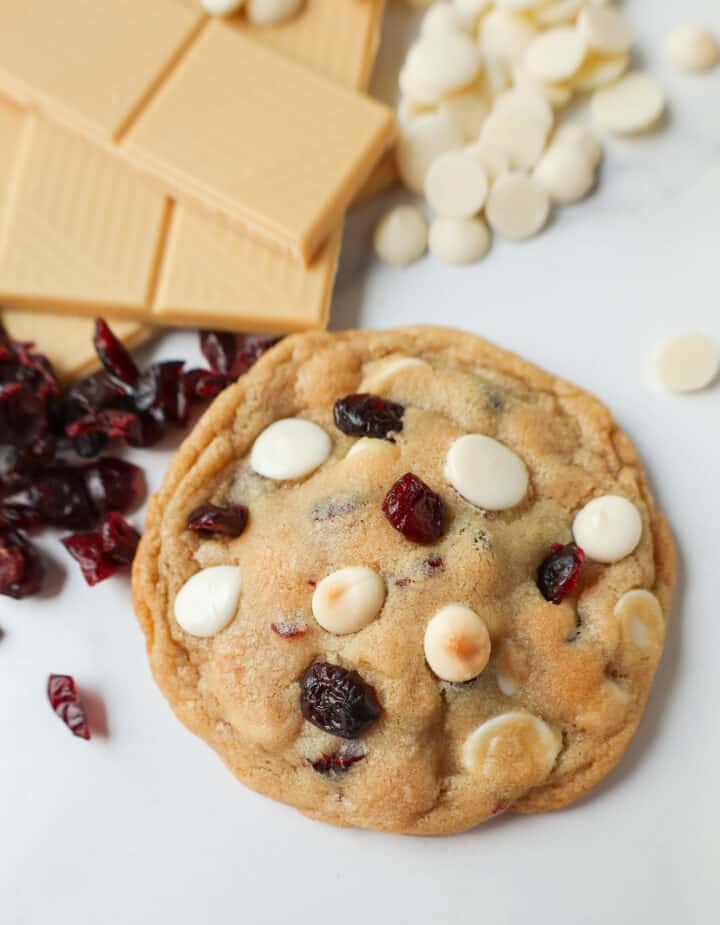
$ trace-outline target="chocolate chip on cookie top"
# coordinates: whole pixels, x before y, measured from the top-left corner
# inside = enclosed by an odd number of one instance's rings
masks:
[[[134,593],[158,681],[181,718],[215,748],[243,782],[326,821],[395,831],[427,833],[462,831],[502,811],[546,810],[571,802],[604,776],[622,754],[640,718],[663,643],[673,577],[673,546],[632,447],[599,401],[468,334],[420,328],[407,331],[292,336],[272,349],[247,376],[217,400],[183,447],[151,509],[134,576]]]

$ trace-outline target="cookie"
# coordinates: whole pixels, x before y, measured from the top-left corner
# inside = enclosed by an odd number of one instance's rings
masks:
[[[212,746],[238,778],[252,788],[328,823],[415,834],[464,831],[502,812],[524,813],[557,809],[581,797],[614,767],[638,726],[663,646],[675,572],[672,536],[652,497],[636,452],[604,406],[593,397],[470,334],[428,326],[381,332],[311,333],[286,338],[213,403],[180,449],[153,500],[133,574],[134,600],[156,681],[183,723]]]

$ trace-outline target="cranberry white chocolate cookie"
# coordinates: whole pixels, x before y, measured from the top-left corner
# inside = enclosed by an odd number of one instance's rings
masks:
[[[615,766],[638,726],[663,646],[675,572],[671,533],[654,503],[635,450],[599,400],[472,335],[453,330],[420,327],[384,332],[313,333],[289,337],[270,350],[245,377],[218,397],[178,452],[151,507],[133,575],[134,598],[155,678],[181,721],[213,747],[244,784],[328,823],[416,834],[452,833],[468,829],[502,812],[526,813],[560,808],[583,795]]]

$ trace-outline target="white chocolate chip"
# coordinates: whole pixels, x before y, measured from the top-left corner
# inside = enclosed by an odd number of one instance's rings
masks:
[[[242,584],[240,568],[233,566],[214,566],[199,571],[186,582],[176,596],[174,606],[175,619],[182,629],[195,637],[212,637],[225,628],[235,616]]]
[[[584,92],[591,92],[614,82],[622,76],[627,69],[630,59],[629,54],[621,54],[610,57],[604,57],[590,56],[572,79],[572,85],[578,90]]]
[[[632,44],[632,34],[630,25],[622,12],[611,7],[604,7],[586,6],[579,14],[577,24],[578,31],[591,49],[607,54],[619,54],[629,51]]]
[[[464,34],[447,31],[434,33],[423,37],[411,48],[400,74],[400,87],[403,94],[419,102],[436,103],[448,95],[473,83],[480,72],[481,60],[479,52],[472,40]]]
[[[374,364],[371,370],[362,382],[361,391],[379,394],[385,388],[398,373],[409,368],[416,368],[423,367],[430,370],[429,364],[418,358],[399,355],[395,355],[387,358],[378,364]]]
[[[541,81],[552,82],[562,81],[571,77],[580,69],[587,52],[587,42],[576,29],[564,26],[548,30],[534,38],[528,47],[524,59],[524,63],[530,75]]]
[[[669,35],[667,45],[667,53],[671,64],[679,70],[693,72],[708,70],[716,66],[720,60],[720,48],[715,38],[706,30],[693,26],[683,26],[677,28]]]
[[[522,459],[505,445],[485,435],[469,434],[455,440],[448,450],[445,467],[445,475],[449,483],[469,502],[485,510],[496,511],[512,508],[523,500],[528,490],[529,478],[526,466]]]
[[[502,174],[510,170],[510,161],[508,155],[501,149],[486,140],[481,138],[464,150],[478,158],[485,169],[490,181],[493,182]]]
[[[615,83],[596,91],[591,102],[591,113],[596,122],[607,131],[616,134],[632,134],[644,131],[652,127],[661,117],[665,108],[665,97],[657,83],[645,74],[635,72],[627,75]]]
[[[548,133],[552,129],[555,117],[552,108],[543,94],[537,87],[530,84],[517,86],[498,95],[495,104],[498,110],[517,113],[524,116],[531,116],[542,124]]]
[[[400,135],[397,147],[397,160],[399,173],[405,186],[416,193],[422,193],[427,172],[432,162],[443,153],[463,147],[465,140],[464,131],[445,113],[440,111],[418,116],[409,123],[400,126]]]
[[[346,460],[361,454],[371,454],[375,456],[396,457],[400,454],[397,445],[386,440],[367,437],[362,437],[353,444],[347,454]]]
[[[431,207],[442,216],[453,218],[469,218],[478,213],[484,205],[488,190],[488,179],[484,168],[478,158],[474,158],[464,151],[446,153],[434,161],[427,174],[425,182],[425,195]]]
[[[492,6],[493,0],[453,0],[453,6],[455,10],[462,27],[471,32],[475,29],[484,13]]]
[[[656,596],[647,590],[638,589],[628,592],[622,596],[615,606],[614,613],[620,623],[624,641],[643,651],[657,650],[662,647],[665,633],[665,623],[662,608]]]
[[[319,582],[312,596],[312,611],[316,620],[326,631],[338,635],[344,635],[358,632],[377,618],[383,606],[386,594],[385,584],[380,576],[372,569],[362,566],[352,566],[335,571]]]
[[[533,176],[543,187],[550,197],[552,204],[564,205],[579,201],[587,195],[593,187],[595,182],[594,170],[584,154],[581,148],[569,144],[557,143],[552,146],[543,156],[534,170]]]
[[[501,10],[497,9],[488,13],[482,20],[479,39],[480,47],[486,60],[486,67],[494,62],[509,67],[522,59],[528,46],[538,31],[536,27],[528,20]]]
[[[574,123],[569,123],[559,127],[552,144],[567,145],[580,149],[594,171],[603,159],[603,150],[602,146],[595,137],[585,126]]]
[[[552,770],[562,745],[562,739],[559,733],[542,720],[524,711],[512,711],[495,717],[481,724],[466,740],[462,749],[462,763],[468,772],[494,785],[501,793],[526,790],[544,780]]]
[[[716,379],[720,370],[720,347],[708,337],[698,334],[676,335],[665,342],[657,349],[655,357],[655,369],[657,377],[662,386],[674,392],[690,392],[704,389]]]
[[[276,421],[264,430],[256,439],[250,454],[250,466],[256,473],[270,479],[278,480],[295,479],[307,475],[321,465],[330,455],[332,448],[330,437],[322,428],[312,422],[298,418],[288,418]]]
[[[610,564],[619,561],[634,552],[640,541],[643,529],[642,519],[640,513],[634,504],[622,496],[607,495],[594,499],[584,506],[576,516],[573,525],[573,533],[575,541],[585,552],[588,557],[600,563]]]
[[[544,189],[537,181],[522,173],[513,172],[501,175],[490,191],[486,207],[486,215],[489,223],[493,230],[509,238],[519,240],[529,237],[539,232],[547,222],[550,211],[550,200]]]
[[[228,15],[237,11],[245,4],[245,0],[202,0],[202,6],[205,11],[213,15]]]
[[[490,246],[490,234],[484,221],[479,218],[459,219],[438,217],[431,224],[429,234],[429,250],[434,257],[447,263],[460,265],[477,262],[486,254]]]
[[[247,16],[249,21],[256,25],[274,25],[292,17],[298,13],[303,6],[304,0],[247,0]]]
[[[528,169],[534,166],[539,159],[545,146],[549,130],[541,121],[528,111],[523,112],[516,109],[496,107],[487,118],[483,126],[480,139],[484,143],[500,149],[507,155],[513,167]]]
[[[462,92],[447,97],[439,104],[439,111],[443,113],[460,128],[467,140],[472,140],[477,137],[488,114],[489,110],[488,102],[479,87],[476,85]]]
[[[542,6],[545,0],[495,0],[496,6],[500,9],[507,10],[513,12],[521,12],[531,11]]]
[[[407,266],[420,258],[427,250],[428,229],[427,222],[422,212],[414,206],[404,205],[390,209],[381,219],[375,229],[373,239],[375,252],[380,259],[389,264],[397,266]]]
[[[585,0],[550,0],[550,2],[540,7],[534,12],[534,16],[537,22],[543,26],[553,26],[572,21],[583,6]]]
[[[461,20],[457,10],[450,2],[441,2],[432,4],[423,17],[420,27],[420,36],[427,37],[438,34],[463,32],[463,28]]]
[[[426,661],[436,676],[445,681],[456,683],[462,683],[478,676],[486,666],[490,656],[491,644],[486,624],[474,611],[460,604],[449,604],[437,612],[427,625],[424,638],[424,648]]]

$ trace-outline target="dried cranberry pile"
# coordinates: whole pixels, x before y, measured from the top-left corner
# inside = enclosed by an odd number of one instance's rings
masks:
[[[211,399],[242,375],[276,339],[211,332],[200,333],[201,347],[209,368],[185,370],[184,361],[158,362],[142,371],[105,321],[96,320],[94,344],[104,370],[85,378],[63,393],[49,360],[32,350],[32,345],[14,341],[0,329],[0,593],[22,599],[41,589],[45,569],[37,551],[24,531],[53,527],[76,531],[62,542],[78,562],[89,585],[97,583],[131,562],[140,536],[121,516],[140,502],[145,490],[142,470],[124,460],[102,454],[114,446],[149,447],[161,440],[170,427],[186,425],[192,404]],[[237,530],[244,514],[237,510],[229,523],[224,516],[210,526]]]

